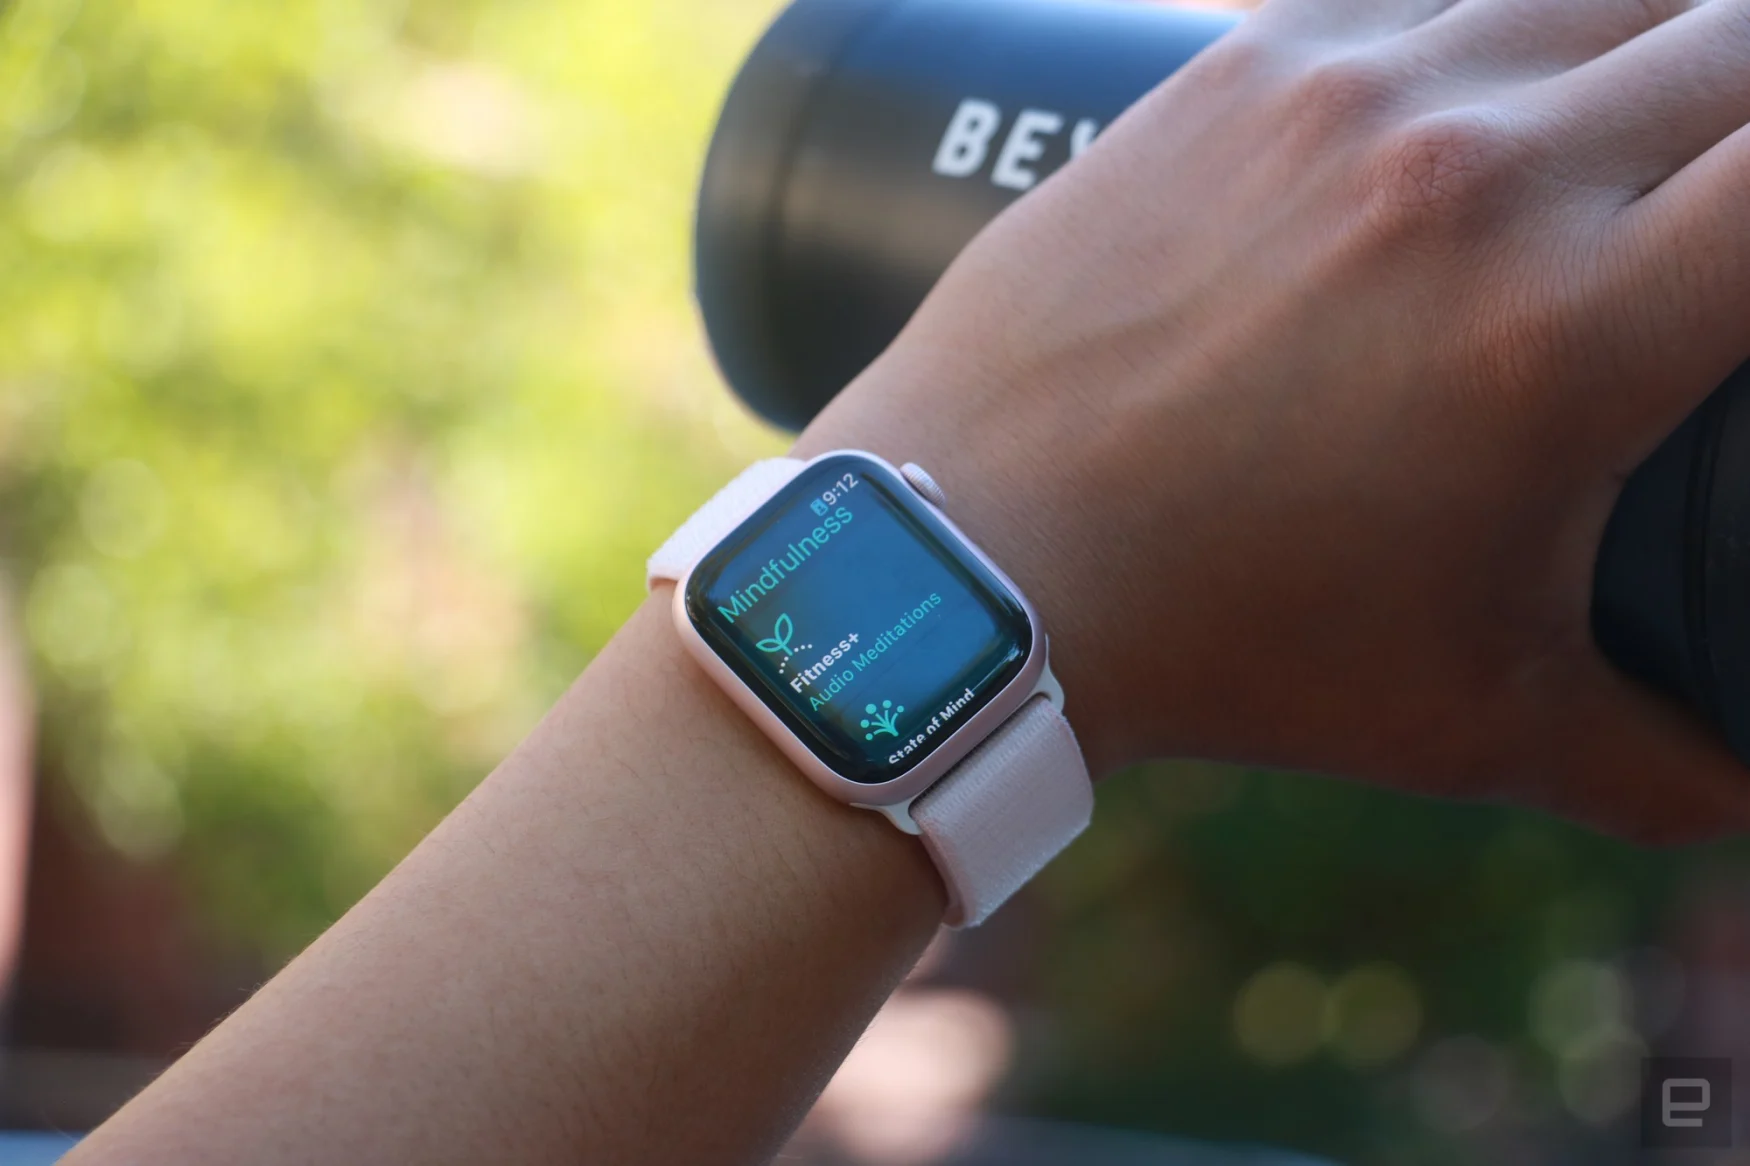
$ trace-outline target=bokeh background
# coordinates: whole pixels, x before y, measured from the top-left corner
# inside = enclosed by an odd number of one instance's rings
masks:
[[[0,583],[0,733],[0,972],[11,983],[0,1072],[0,1125],[78,1129],[96,1121],[357,899],[524,733],[642,597],[641,558],[714,487],[785,440],[750,418],[719,384],[688,298],[691,197],[719,99],[777,0],[277,0],[12,0],[0,8]],[[1529,814],[1430,804],[1306,777],[1170,764],[1114,780],[1091,833],[990,928],[936,948],[839,1077],[797,1141],[798,1161],[931,1162],[985,1112],[1280,1146],[1381,1166],[1635,1161],[1634,1097],[1647,1050],[1728,1055],[1750,1037],[1750,867],[1742,847],[1650,855]]]

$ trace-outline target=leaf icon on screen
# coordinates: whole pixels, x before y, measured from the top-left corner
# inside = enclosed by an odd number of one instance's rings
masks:
[[[760,650],[769,653],[782,652],[787,659],[793,654],[790,643],[794,635],[794,625],[790,616],[786,613],[780,615],[774,626],[773,636],[759,641],[757,645]]]

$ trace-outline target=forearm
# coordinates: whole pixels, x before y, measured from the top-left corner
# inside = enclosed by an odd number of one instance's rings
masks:
[[[801,1112],[932,934],[943,907],[941,887],[921,848],[873,815],[847,812],[812,788],[683,654],[661,593],[646,603],[528,740],[377,889],[236,1014],[67,1160],[71,1163],[323,1162],[673,1162],[758,1160]]]

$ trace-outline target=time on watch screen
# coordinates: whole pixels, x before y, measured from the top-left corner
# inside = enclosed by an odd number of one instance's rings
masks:
[[[865,785],[885,783],[912,769],[1016,678],[1032,649],[1032,628],[1015,595],[953,536],[909,486],[880,464],[851,454],[822,459],[805,470],[693,570],[684,597],[691,622],[708,644],[834,772]]]

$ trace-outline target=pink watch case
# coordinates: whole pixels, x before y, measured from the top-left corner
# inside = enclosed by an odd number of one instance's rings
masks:
[[[877,456],[860,451],[840,450],[823,454],[805,464],[798,473],[826,458],[850,455],[871,461],[910,486],[914,495],[933,512],[954,538],[1007,588],[1023,610],[1031,633],[1031,649],[1018,674],[975,714],[944,739],[929,756],[901,776],[883,784],[858,783],[841,776],[817,756],[726,663],[698,632],[686,608],[686,597],[693,570],[679,580],[673,594],[674,621],[684,645],[705,671],[804,774],[828,795],[845,804],[881,812],[907,833],[920,833],[908,810],[912,802],[939,782],[1036,695],[1045,695],[1061,711],[1064,696],[1048,666],[1048,640],[1032,605],[1001,569],[905,474]],[[718,544],[733,536],[732,530]]]

